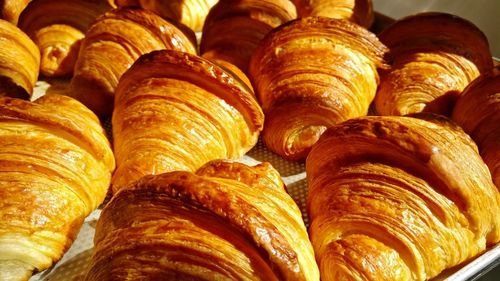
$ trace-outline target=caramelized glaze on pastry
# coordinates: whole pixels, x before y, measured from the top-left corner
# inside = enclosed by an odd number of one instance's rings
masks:
[[[86,31],[96,18],[111,8],[108,2],[104,0],[33,0],[26,8],[21,15],[19,22],[19,27],[30,36],[40,49],[41,55],[41,64],[40,73],[47,77],[71,75],[78,55],[79,43]]]
[[[0,96],[9,96],[26,98],[32,94],[34,85],[38,78],[40,61],[40,54],[38,48],[28,36],[18,28],[12,24],[0,19]]]
[[[457,98],[465,87],[480,74],[492,68],[492,60],[487,39],[481,31],[471,23],[456,16],[440,13],[423,13],[402,19],[383,31],[380,35],[380,40],[390,48],[394,61],[391,72],[383,77],[375,101],[375,106],[378,113],[382,115],[403,115],[425,111],[449,116]]]
[[[138,9],[124,9],[111,10],[99,17],[89,29],[81,45],[80,53],[76,64],[74,76],[71,82],[71,90],[73,95],[101,117],[112,113],[114,92],[121,76],[134,62],[139,57],[154,50],[171,49],[192,53],[196,53],[196,48],[185,34],[173,25],[151,12]]]
[[[121,7],[126,6],[139,6],[145,9],[150,10],[160,15],[165,18],[175,20],[173,21],[179,22],[196,32],[201,31],[206,17],[209,12],[210,8],[216,4],[218,0],[167,0],[169,1],[161,0],[115,0],[116,4]]]
[[[0,96],[0,193],[0,280],[28,280],[33,270],[40,271],[48,268],[55,262],[59,260],[75,239],[79,229],[87,215],[101,204],[107,192],[114,167],[114,158],[104,131],[95,115],[74,99],[65,96],[49,95],[32,102]]]
[[[493,183],[487,167],[479,156],[476,145],[460,128],[442,117],[425,116],[424,120],[408,117],[391,117],[385,116],[352,119],[329,129],[312,149],[306,163],[309,190],[307,203],[309,215],[312,222],[309,230],[322,280],[426,280],[436,276],[445,269],[455,266],[476,256],[500,240],[500,195]]]
[[[496,186],[500,189],[500,66],[480,76],[468,86],[458,100],[453,112],[452,118],[473,138],[478,145],[480,154],[489,168]]]
[[[3,19],[15,25],[17,25],[18,20],[19,16],[21,13],[29,3],[32,0],[2,0],[0,3],[1,19]]]
[[[358,25],[347,21],[320,17],[309,17],[290,22],[272,31],[259,45],[251,60],[249,73],[259,100],[266,115],[266,122],[263,133],[263,139],[267,147],[284,158],[294,160],[305,159],[311,147],[327,127],[354,117],[365,115],[374,96],[378,85],[377,67],[386,67],[383,57],[387,51],[386,47],[378,41],[376,36]]]
[[[95,249],[85,280],[211,280],[319,280],[319,274],[310,242],[298,207],[285,190],[278,173],[267,163],[252,167],[237,163],[215,161],[207,164],[194,174],[180,171],[145,177],[133,185],[119,191],[104,209],[96,226]]]
[[[237,158],[243,155],[255,145],[263,124],[263,114],[249,88],[240,80],[216,65],[200,57],[176,51],[165,50],[155,52],[142,56],[122,78],[116,92],[115,109],[112,120],[114,141],[114,149],[118,167],[113,177],[113,188],[115,192],[122,187],[131,183],[146,175],[179,170],[194,171],[209,161],[221,158]]]
[[[340,19],[346,19],[365,27],[368,28],[374,23],[374,16],[372,4],[372,0],[292,0],[295,5],[296,5],[298,13],[300,17],[315,16],[321,16]]]
[[[240,68],[242,71],[246,72],[250,58],[260,41],[274,28],[297,17],[296,10],[293,4],[288,0],[221,0],[211,9],[208,15],[203,28],[203,34],[200,46],[201,55],[209,59],[215,59],[224,60]]]

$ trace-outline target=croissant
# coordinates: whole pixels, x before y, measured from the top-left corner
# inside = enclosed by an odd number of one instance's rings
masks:
[[[319,280],[319,273],[299,208],[286,192],[277,171],[267,163],[252,167],[243,164],[215,161],[207,164],[195,173],[180,171],[146,177],[118,192],[103,210],[96,227],[95,245],[88,272],[84,281],[126,280],[315,280]]]
[[[3,19],[15,25],[17,25],[18,20],[19,16],[21,13],[29,3],[32,0],[4,0],[0,2],[1,19]]]
[[[211,160],[222,158],[239,158],[255,145],[263,125],[263,114],[249,88],[240,80],[235,78],[231,73],[200,57],[176,51],[165,50],[153,52],[143,56],[124,74],[116,91],[115,104],[112,120],[114,150],[117,161],[117,169],[111,182],[114,192],[146,175],[181,170],[194,171]]]
[[[251,59],[249,70],[250,77],[266,117],[263,135],[264,142],[269,149],[289,160],[304,160],[311,147],[328,127],[348,119],[366,114],[377,89],[378,79],[377,67],[385,68],[384,56],[387,51],[386,47],[378,41],[376,36],[358,25],[347,21],[320,17],[309,17],[290,22],[272,31],[260,44]]]
[[[216,57],[213,57],[209,55],[206,54],[202,56],[202,57],[217,65],[230,74],[233,78],[246,85],[254,98],[255,98],[255,94],[253,88],[249,79],[247,75],[238,67],[224,59]]]
[[[40,72],[47,77],[57,77],[71,75],[77,58],[80,40],[84,37],[84,34],[96,17],[111,9],[110,4],[104,0],[68,0],[64,1],[54,0],[34,0],[28,5],[19,18],[19,27],[29,35],[39,47],[41,55],[41,61]]]
[[[217,0],[171,0],[167,1],[161,0],[115,0],[116,5],[120,7],[129,6],[139,6],[145,9],[150,10],[160,15],[165,18],[171,19],[177,22],[179,22],[196,32],[201,31],[206,17],[211,7],[217,3]]]
[[[49,95],[32,102],[6,97],[0,97],[0,181],[2,186],[0,193],[0,280],[16,281],[29,279],[33,270],[40,271],[48,268],[62,256],[75,238],[84,218],[104,200],[114,166],[113,154],[104,132],[96,116],[81,104],[70,97],[55,95]]]
[[[452,114],[452,119],[456,122],[474,139],[478,146],[481,156],[489,168],[496,186],[500,189],[500,65],[491,71],[483,74],[467,86],[458,100]]]
[[[206,19],[203,30],[203,34],[200,46],[200,50],[204,57],[211,59],[216,58],[227,61],[246,72],[248,67],[248,63],[259,42],[274,28],[297,17],[296,10],[293,4],[288,0],[221,0],[211,9]]]
[[[382,115],[403,115],[425,111],[449,116],[457,98],[465,87],[480,74],[492,68],[492,60],[487,39],[481,31],[471,23],[456,16],[442,13],[423,13],[402,19],[382,32],[379,37],[390,49],[394,60],[391,71],[383,77],[375,101],[375,110]]]
[[[297,8],[298,13],[300,17],[315,16],[321,16],[333,18],[349,20],[362,26],[368,28],[374,23],[374,17],[372,0],[293,0],[293,2]]]
[[[154,14],[144,10],[124,8],[110,11],[99,17],[89,29],[81,44],[80,52],[75,67],[74,76],[70,85],[73,96],[82,102],[97,114],[101,116],[112,114],[114,93],[121,75],[143,54],[160,49],[173,49],[196,54],[196,48],[186,35],[173,25]]]
[[[7,95],[13,97],[26,98],[32,94],[34,86],[38,78],[39,71],[40,57],[39,51],[37,47],[29,37],[18,28],[10,23],[0,19],[0,96]]]
[[[493,184],[488,169],[477,153],[477,148],[470,138],[457,126],[440,118],[428,116],[424,120],[408,117],[374,116],[350,120],[332,127],[324,134],[310,152],[306,162],[306,169],[309,187],[307,205],[311,224],[309,232],[321,274],[321,280],[427,280],[436,276],[445,269],[452,267],[472,258],[500,240],[500,194]]]

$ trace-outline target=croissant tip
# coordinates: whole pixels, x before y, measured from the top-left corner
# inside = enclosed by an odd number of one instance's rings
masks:
[[[11,281],[28,281],[31,277],[35,268],[31,265],[17,260],[0,260],[0,280]]]

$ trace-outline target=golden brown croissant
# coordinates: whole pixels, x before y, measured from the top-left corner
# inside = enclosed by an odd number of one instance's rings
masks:
[[[382,80],[375,101],[375,106],[378,113],[382,115],[403,115],[425,111],[449,116],[457,97],[467,85],[481,73],[492,68],[492,60],[487,39],[481,31],[471,23],[458,17],[441,13],[424,13],[402,19],[382,32],[379,38],[390,48],[394,61],[392,69]]]
[[[457,126],[448,121],[427,115],[426,120],[407,117],[377,116],[350,120],[329,129],[312,149],[306,163],[309,190],[307,202],[311,225],[309,230],[322,280],[425,280],[435,277],[442,271],[472,258],[500,240],[500,194],[493,184],[488,169],[477,153],[477,148],[470,138]]]
[[[0,3],[1,19],[3,19],[15,25],[17,25],[19,16],[21,13],[29,3],[32,0],[2,0]]]
[[[278,172],[267,163],[252,167],[237,163],[216,161],[208,163],[194,174],[189,172],[175,172],[145,177],[135,184],[120,191],[103,210],[96,227],[95,246],[86,281],[127,280],[313,280],[319,280],[319,274],[310,242],[297,205],[285,191]]]
[[[255,94],[253,88],[249,79],[247,75],[239,68],[233,64],[228,62],[227,60],[222,59],[215,57],[211,57],[209,54],[208,56],[204,55],[202,57],[207,59],[213,63],[216,64],[224,70],[230,73],[233,77],[233,78],[238,79],[247,86],[253,96],[255,97]]]
[[[124,8],[110,11],[99,17],[89,29],[81,45],[79,56],[76,64],[74,76],[71,82],[71,90],[73,95],[101,117],[112,113],[114,92],[121,76],[134,62],[141,55],[158,49],[173,49],[196,54],[196,48],[186,35],[173,25],[151,12],[138,9],[128,9]]]
[[[115,155],[117,160],[117,170],[113,177],[112,186],[114,192],[146,175],[179,170],[194,171],[209,161],[221,158],[239,158],[255,145],[263,125],[263,114],[250,90],[241,80],[237,79],[228,72],[203,58],[176,51],[164,50],[153,52],[143,56],[124,74],[116,91],[115,106],[112,119]]]
[[[263,135],[263,139],[267,147],[284,158],[294,160],[305,159],[311,147],[327,127],[354,117],[365,115],[375,94],[378,82],[377,67],[385,67],[383,57],[387,50],[378,40],[376,36],[358,25],[347,21],[320,17],[307,17],[284,25],[274,30],[262,41],[251,59],[249,74],[266,117]]]
[[[228,61],[246,72],[250,58],[260,41],[274,28],[297,17],[296,10],[293,4],[288,0],[221,0],[211,9],[206,19],[203,29],[203,34],[200,46],[200,50],[204,57],[211,59],[215,58]]]
[[[46,77],[71,75],[77,58],[80,40],[84,37],[84,33],[98,16],[111,9],[110,4],[104,0],[68,0],[64,1],[56,0],[34,0],[28,5],[19,18],[19,27],[30,36],[39,47],[41,55],[41,65],[40,72]]]
[[[9,96],[26,98],[32,94],[34,85],[38,78],[40,59],[40,54],[38,48],[30,38],[18,28],[12,24],[6,21],[0,19],[0,96],[8,95]]]
[[[49,267],[62,256],[75,238],[84,218],[104,200],[114,167],[114,158],[108,141],[97,117],[80,103],[69,97],[49,94],[33,102],[4,97],[0,98],[0,187],[0,280],[28,280],[33,270],[41,271]]]
[[[119,7],[130,6],[139,6],[145,9],[150,10],[160,15],[165,18],[171,19],[177,22],[179,22],[196,32],[201,31],[206,17],[211,7],[217,3],[217,0],[167,0],[169,1],[161,0],[115,0],[115,2]]]
[[[296,5],[298,13],[300,17],[315,16],[321,16],[340,19],[346,19],[365,27],[368,28],[374,23],[374,16],[372,4],[372,0],[292,0],[295,5]]]
[[[459,98],[453,111],[452,117],[475,141],[478,145],[480,153],[490,170],[495,184],[500,190],[500,65],[491,71],[480,76],[467,87]]]

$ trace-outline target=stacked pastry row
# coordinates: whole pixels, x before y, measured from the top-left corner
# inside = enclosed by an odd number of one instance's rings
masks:
[[[0,280],[27,280],[32,272],[46,269],[59,259],[72,243],[85,217],[101,203],[111,182],[114,192],[146,175],[175,171],[196,172],[200,167],[214,159],[239,158],[255,145],[263,124],[263,115],[247,78],[234,66],[220,62],[221,66],[196,55],[196,44],[193,33],[179,22],[168,21],[150,11],[138,8],[113,9],[106,1],[68,1],[67,5],[55,5],[54,1],[31,1],[20,17],[18,28],[4,21],[5,30],[2,34],[6,71],[2,73],[9,84],[2,83],[4,96],[30,96],[39,71],[44,77],[71,76],[69,96],[48,95],[34,102],[5,98],[0,103],[3,109],[2,138],[6,147],[2,150],[6,163],[1,170],[8,188],[2,191],[0,247]],[[299,209],[285,190],[277,172],[267,165],[252,168],[236,164],[212,163],[199,178],[189,172],[179,173],[181,182],[187,175],[193,179],[186,187],[196,187],[205,182],[210,193],[225,186],[226,193],[215,192],[204,199],[203,193],[193,188],[193,196],[202,196],[191,203],[180,201],[180,212],[191,205],[196,216],[157,216],[160,220],[146,219],[153,230],[160,225],[183,224],[186,230],[180,232],[175,226],[170,230],[186,243],[173,244],[191,250],[188,256],[178,256],[179,248],[167,258],[165,267],[158,266],[158,272],[142,272],[151,279],[167,270],[174,279],[181,276],[210,276],[217,278],[305,279],[307,275],[318,280],[319,274]],[[113,115],[115,159],[96,115],[105,117],[113,112],[114,104],[118,104]],[[127,276],[134,266],[124,267],[125,276],[115,272],[113,266],[100,269],[97,264],[87,277],[92,278],[92,272],[98,274],[97,280]],[[212,263],[199,264],[199,255],[207,255],[215,248],[221,249]],[[210,241],[188,240],[190,231],[195,238],[212,232]],[[130,218],[134,221],[147,212],[136,209]],[[234,198],[235,203],[231,204],[224,200],[212,206],[212,200]],[[255,205],[263,195],[271,201],[263,205]],[[112,259],[118,263],[128,253],[124,251]],[[251,219],[247,221],[236,219],[245,213]],[[145,232],[138,232],[137,240],[145,240]],[[162,205],[152,209],[164,214]],[[177,268],[180,261],[187,260],[183,268]],[[145,249],[142,257],[150,257],[151,253]],[[160,188],[158,197],[169,192]],[[130,229],[122,232],[127,236],[133,235]],[[142,246],[130,248],[135,254]],[[117,158],[118,168],[111,178]],[[149,4],[141,3],[118,3],[124,5]],[[137,193],[150,192],[151,186]],[[110,240],[103,239],[103,248]],[[108,244],[118,250],[120,245]],[[224,263],[226,269],[216,269]],[[197,225],[204,220],[206,225]],[[114,255],[116,250],[107,252]]]
[[[449,268],[471,259],[499,241],[499,193],[492,180],[499,181],[498,70],[493,70],[488,43],[481,31],[463,19],[444,14],[422,14],[402,19],[377,36],[366,29],[374,22],[371,1],[313,1],[221,0],[216,4],[210,1],[68,1],[59,6],[48,0],[34,0],[21,12],[18,28],[2,20],[1,88],[4,95],[19,97],[30,95],[40,70],[44,77],[71,76],[69,97],[50,95],[33,102],[6,97],[0,101],[3,161],[0,176],[5,178],[1,207],[0,250],[0,279],[23,280],[56,262],[72,242],[84,218],[101,203],[111,182],[113,197],[103,211],[96,230],[95,251],[85,280],[237,280],[320,280],[375,280],[426,280]],[[286,191],[277,171],[267,164],[252,167],[218,160],[239,158],[254,146],[261,132],[266,146],[288,160],[306,160],[309,187],[308,211],[312,221],[309,240],[300,212]],[[96,116],[113,116],[113,153]],[[446,118],[415,113],[430,112],[452,116],[477,143]],[[404,117],[365,117],[372,102],[379,115],[411,115]],[[194,34],[204,23],[199,57]],[[487,108],[484,113],[474,109],[480,105]]]

